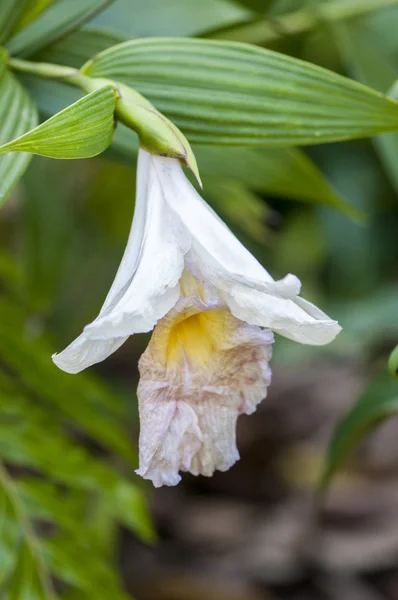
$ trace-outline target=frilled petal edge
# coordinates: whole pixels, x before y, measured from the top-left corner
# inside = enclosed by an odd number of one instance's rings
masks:
[[[140,360],[140,380],[138,391],[140,418],[140,469],[136,472],[157,486],[178,484],[180,478],[179,471],[188,471],[195,475],[211,476],[215,470],[227,471],[239,457],[236,445],[236,422],[240,413],[251,414],[266,395],[271,378],[270,363],[273,332],[251,326],[236,319],[222,303],[214,301],[214,295],[208,304],[206,290],[201,288],[201,296],[181,298],[176,306],[157,325],[147,349]]]

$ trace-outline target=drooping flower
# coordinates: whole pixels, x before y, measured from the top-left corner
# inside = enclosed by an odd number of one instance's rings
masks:
[[[210,475],[217,469],[226,471],[239,457],[235,440],[235,428],[238,414],[250,414],[266,395],[271,376],[269,368],[273,331],[304,344],[322,345],[331,342],[340,330],[340,326],[315,306],[299,296],[301,284],[297,277],[290,275],[277,282],[239,241],[199,195],[185,176],[178,160],[152,155],[141,149],[138,160],[136,206],[131,232],[118,272],[98,317],[84,329],[83,333],[62,352],[53,356],[54,363],[69,373],[76,373],[104,359],[120,347],[131,334],[156,330],[139,364],[141,378],[138,389],[141,428],[139,474],[153,481],[154,485],[174,485],[180,480],[179,471]]]

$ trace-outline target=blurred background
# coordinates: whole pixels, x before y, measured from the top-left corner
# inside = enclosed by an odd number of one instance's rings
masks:
[[[69,600],[134,598],[142,600],[398,600],[398,417],[393,417],[380,426],[351,456],[321,505],[315,503],[313,493],[333,427],[360,395],[392,386],[384,370],[388,355],[398,341],[398,133],[372,139],[300,149],[194,148],[204,183],[204,197],[276,279],[293,272],[303,281],[303,294],[341,322],[343,332],[330,347],[313,348],[276,338],[271,392],[252,417],[240,416],[237,439],[242,459],[229,471],[208,479],[186,475],[178,487],[155,490],[135,476],[138,423],[136,391],[138,376],[137,363],[150,337],[135,335],[112,357],[81,375],[72,377],[55,369],[50,354],[65,348],[98,313],[124,251],[134,208],[136,140],[123,134],[108,152],[92,160],[56,161],[35,156],[23,181],[2,208],[0,219],[0,456],[38,534],[61,597]],[[335,23],[325,22],[315,2],[300,0],[118,0],[86,27],[107,29],[110,40],[148,36],[200,36],[251,42],[316,63],[387,92],[398,77],[398,5]],[[12,548],[20,525],[0,494],[4,510],[0,548],[0,583],[6,580],[17,559]],[[62,105],[65,99],[54,90],[39,101],[44,117],[49,103]],[[61,41],[44,56],[60,60],[63,50]]]

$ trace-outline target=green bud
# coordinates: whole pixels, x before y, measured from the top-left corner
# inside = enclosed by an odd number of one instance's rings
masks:
[[[139,93],[128,86],[117,82],[116,87],[119,96],[116,102],[116,115],[119,120],[138,133],[142,147],[151,153],[179,159],[192,170],[200,185],[202,186],[195,157],[188,141],[179,129],[168,119],[163,115],[144,97]]]
[[[397,345],[390,355],[388,362],[388,369],[390,373],[393,377],[398,378],[398,347]]]
[[[73,74],[67,79],[88,93],[92,92],[104,86],[112,85],[115,89],[116,99],[115,113],[117,118],[127,126],[138,133],[141,146],[149,152],[153,154],[179,159],[193,172],[200,186],[202,186],[196,159],[188,141],[179,129],[168,119],[163,115],[142,95],[127,85],[104,78],[91,78],[80,71]]]

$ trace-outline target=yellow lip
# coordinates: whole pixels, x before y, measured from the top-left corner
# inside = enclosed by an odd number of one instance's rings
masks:
[[[167,342],[166,355],[167,366],[172,368],[177,366],[186,360],[193,366],[197,368],[205,367],[222,345],[225,334],[225,325],[227,314],[226,309],[216,309],[195,314],[175,323],[170,329]]]

